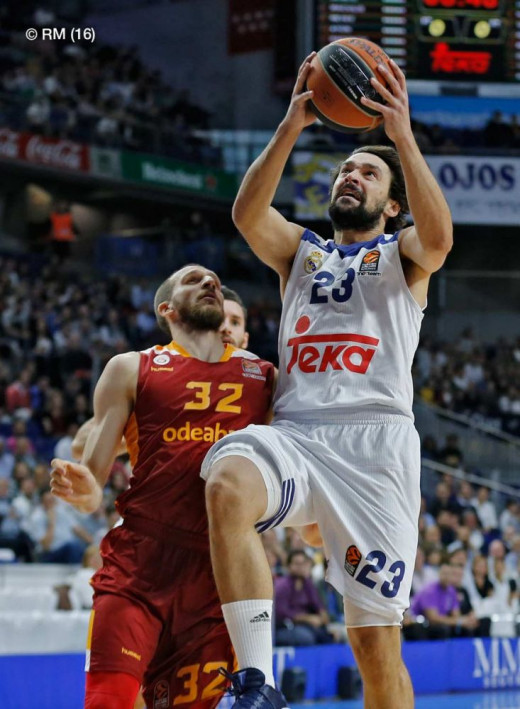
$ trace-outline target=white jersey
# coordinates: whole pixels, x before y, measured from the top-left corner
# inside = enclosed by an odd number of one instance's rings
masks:
[[[285,292],[279,336],[280,363],[278,384],[274,407],[276,419],[340,422],[354,417],[361,418],[371,412],[404,414],[412,419],[413,388],[411,370],[414,354],[417,347],[423,312],[407,287],[398,247],[398,234],[379,236],[368,242],[338,245],[307,230],[302,235]]]

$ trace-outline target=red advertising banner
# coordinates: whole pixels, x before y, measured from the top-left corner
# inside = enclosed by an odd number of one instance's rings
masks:
[[[52,168],[69,170],[77,172],[85,172],[89,170],[89,151],[88,146],[63,139],[58,139],[22,133],[20,137],[20,146],[21,152],[20,159]]]
[[[18,133],[3,127],[0,131],[0,158],[8,158],[21,160],[51,168],[68,170],[76,172],[89,172],[90,163],[88,146],[65,139],[59,139],[25,133]]]

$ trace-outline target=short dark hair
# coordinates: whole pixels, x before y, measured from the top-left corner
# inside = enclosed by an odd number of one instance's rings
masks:
[[[406,192],[405,180],[398,152],[394,147],[382,145],[371,145],[357,148],[351,153],[349,157],[359,153],[368,153],[377,156],[387,164],[391,173],[391,181],[389,193],[390,199],[394,200],[400,205],[400,210],[397,216],[389,218],[384,226],[387,233],[392,233],[404,227],[407,221],[406,217],[409,213],[409,207]],[[338,176],[345,161],[341,161],[331,172],[331,177],[329,195],[332,193],[332,188]]]
[[[170,301],[173,289],[173,283],[175,274],[173,274],[163,281],[156,291],[154,298],[154,310],[157,323],[160,329],[169,336],[171,335],[167,320],[159,313],[158,308],[161,303]]]
[[[289,553],[287,559],[287,565],[288,565],[292,562],[293,558],[300,555],[304,557],[304,558],[312,563],[312,559],[311,558],[304,549],[292,549]]]
[[[235,291],[224,285],[221,286],[222,293],[224,300],[228,300],[236,302],[242,309],[244,314],[244,320],[247,321],[247,310],[242,299],[239,294]]]

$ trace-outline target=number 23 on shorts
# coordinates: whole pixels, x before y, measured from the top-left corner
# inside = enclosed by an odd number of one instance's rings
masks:
[[[385,552],[378,550],[374,550],[366,555],[366,562],[361,568],[354,580],[373,590],[378,584],[378,580],[371,577],[384,570],[387,563],[387,558]],[[391,579],[382,583],[379,590],[382,595],[387,598],[393,598],[397,595],[405,573],[405,562],[398,560],[391,563],[388,569],[389,573],[393,574]],[[361,557],[359,550],[355,546],[351,546],[347,551],[345,562],[345,568],[350,575],[354,576]]]

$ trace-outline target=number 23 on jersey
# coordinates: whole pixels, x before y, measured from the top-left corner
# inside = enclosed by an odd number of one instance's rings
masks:
[[[352,268],[348,268],[338,287],[332,287],[336,279],[334,275],[327,271],[321,271],[314,276],[314,281],[311,292],[310,303],[312,304],[329,303],[329,295],[334,302],[342,303],[346,302],[351,298],[353,290],[353,285],[355,277],[355,270]]]

